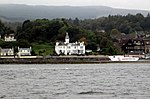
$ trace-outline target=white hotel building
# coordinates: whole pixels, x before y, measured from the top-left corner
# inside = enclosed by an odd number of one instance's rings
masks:
[[[84,42],[80,42],[70,43],[69,41],[69,37],[68,33],[66,33],[65,42],[56,42],[55,48],[55,52],[59,55],[61,54],[68,55],[84,55],[85,53],[85,47]]]

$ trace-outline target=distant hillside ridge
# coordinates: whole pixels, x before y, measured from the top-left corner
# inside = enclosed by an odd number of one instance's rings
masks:
[[[46,6],[42,5],[34,6],[30,5],[14,4],[1,4],[0,7],[0,18],[1,20],[10,21],[23,21],[27,19],[31,19],[32,20],[42,18],[52,19],[59,18],[74,18],[78,17],[80,19],[89,19],[96,18],[104,16],[113,15],[126,15],[130,13],[136,15],[134,14],[140,13],[144,15],[145,17],[149,12],[150,14],[150,11],[144,10],[138,10],[122,9],[118,9],[105,6]]]

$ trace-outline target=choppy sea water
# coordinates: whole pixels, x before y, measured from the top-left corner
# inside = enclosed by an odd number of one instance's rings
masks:
[[[13,65],[0,65],[0,99],[56,99],[150,99],[150,64],[146,63],[142,64],[130,63],[124,64],[126,63],[116,64],[118,63],[113,63],[111,64],[42,64],[44,65],[38,64]]]

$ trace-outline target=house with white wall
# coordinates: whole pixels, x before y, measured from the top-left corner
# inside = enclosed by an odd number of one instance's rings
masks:
[[[15,36],[15,34],[6,34],[4,37],[4,41],[8,42],[15,41],[16,41]]]
[[[14,54],[14,48],[0,48],[0,55],[3,56],[13,56]]]
[[[77,42],[71,43],[69,42],[70,40],[68,33],[66,33],[65,42],[56,42],[55,48],[55,52],[59,55],[61,54],[68,55],[84,55],[85,53],[85,47],[84,42]]]
[[[18,47],[18,56],[30,56],[31,54],[32,48],[31,47],[27,48],[22,48]]]

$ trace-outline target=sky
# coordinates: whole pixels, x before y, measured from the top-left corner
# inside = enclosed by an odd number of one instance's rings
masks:
[[[0,4],[21,4],[36,5],[47,5],[62,6],[95,6],[93,5],[100,6],[107,6],[115,8],[119,8],[132,9],[150,10],[150,0],[0,0]]]

